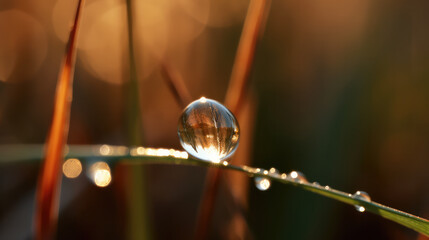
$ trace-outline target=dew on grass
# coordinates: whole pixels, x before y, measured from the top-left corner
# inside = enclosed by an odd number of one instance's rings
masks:
[[[232,113],[223,105],[216,101],[203,97],[188,105],[183,112],[179,120],[178,129],[178,133],[181,144],[186,151],[193,156],[199,159],[215,163],[219,163],[227,160],[235,151],[238,145],[240,132],[238,122]]]

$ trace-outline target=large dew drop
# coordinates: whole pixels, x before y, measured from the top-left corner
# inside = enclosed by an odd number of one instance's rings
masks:
[[[353,196],[353,198],[362,200],[367,201],[371,201],[371,199],[368,193],[367,193],[363,191],[357,191]],[[359,205],[355,205],[356,210],[360,212],[364,212],[366,210],[365,207]]]
[[[233,154],[238,146],[239,138],[239,126],[237,121],[233,114],[228,109],[218,102],[213,100],[202,97],[188,105],[183,112],[179,120],[178,129],[178,133],[181,144],[186,151],[193,156],[199,159],[215,163],[219,163],[225,160]]]
[[[255,185],[259,190],[264,191],[269,189],[271,185],[271,181],[267,178],[260,177],[256,177],[254,178],[255,184]]]

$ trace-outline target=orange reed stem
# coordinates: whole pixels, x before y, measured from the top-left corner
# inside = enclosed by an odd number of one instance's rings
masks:
[[[76,47],[77,34],[79,21],[84,0],[79,0],[73,26],[70,33],[69,39],[64,61],[58,79],[54,105],[53,118],[45,147],[45,158],[42,165],[36,194],[37,198],[35,217],[35,238],[39,240],[53,239],[54,237],[57,224],[59,201],[61,178],[61,173],[60,169],[63,158],[63,154],[68,134],[71,102],[72,98],[72,88]]]

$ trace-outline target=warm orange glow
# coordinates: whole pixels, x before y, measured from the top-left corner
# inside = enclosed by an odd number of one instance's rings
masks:
[[[86,13],[83,17],[84,24],[82,25],[79,45],[78,47],[80,52],[79,57],[84,63],[82,66],[88,71],[99,79],[114,84],[120,84],[123,82],[122,71],[124,71],[123,66],[127,64],[123,55],[127,40],[126,35],[126,25],[125,4],[114,0],[107,0],[103,1],[92,1],[87,4]],[[74,1],[57,1],[52,14],[52,22],[57,37],[64,41],[67,41],[68,25],[71,18],[69,9],[73,6]]]
[[[63,174],[68,178],[75,178],[79,176],[81,174],[82,170],[82,165],[80,161],[78,159],[72,158],[73,159],[69,159],[63,163]]]
[[[13,9],[13,10],[0,11],[0,32],[2,37],[0,39],[0,82],[3,81],[15,80],[11,79],[13,72],[17,70],[17,65],[24,60],[25,56],[31,55],[31,63],[27,63],[25,66],[25,71],[19,70],[22,77],[26,77],[35,74],[42,64],[47,54],[47,49],[48,45],[47,40],[47,35],[45,29],[38,20],[25,12]]]
[[[111,172],[110,168],[107,163],[101,161],[93,164],[90,168],[90,175],[94,183],[99,187],[105,187],[109,185],[112,179]]]

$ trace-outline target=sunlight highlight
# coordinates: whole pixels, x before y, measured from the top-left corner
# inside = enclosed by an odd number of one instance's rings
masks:
[[[94,183],[99,187],[105,187],[109,185],[111,181],[111,175],[110,171],[103,169],[101,170],[97,170],[94,175]]]
[[[90,168],[90,176],[95,185],[99,187],[105,187],[109,185],[112,179],[111,172],[110,168],[106,162],[104,162],[100,161],[93,164]]]
[[[366,209],[364,208],[366,207],[360,206],[356,208],[359,212],[365,212]]]
[[[136,147],[137,148],[132,148],[130,151],[130,155],[133,156],[146,156],[167,157],[171,157],[183,159],[188,159],[188,153],[184,151],[180,151],[173,149],[156,148],[152,148]]]
[[[208,100],[204,97],[202,97],[198,100],[202,103],[206,103],[207,101]]]

